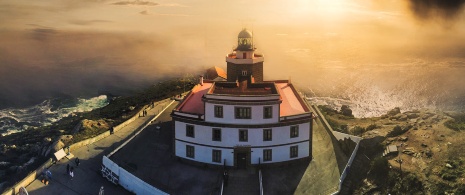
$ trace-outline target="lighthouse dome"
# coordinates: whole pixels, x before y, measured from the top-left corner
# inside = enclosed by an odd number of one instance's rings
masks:
[[[238,38],[252,38],[252,33],[246,29],[245,28],[238,34]]]

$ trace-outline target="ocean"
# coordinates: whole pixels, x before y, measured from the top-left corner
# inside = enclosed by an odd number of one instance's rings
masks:
[[[25,130],[31,127],[36,127],[48,125],[70,115],[70,114],[89,111],[106,106],[109,103],[107,95],[101,95],[96,97],[92,97],[87,99],[81,98],[54,98],[46,100],[39,104],[24,108],[9,108],[0,110],[0,131],[1,135],[7,135]]]

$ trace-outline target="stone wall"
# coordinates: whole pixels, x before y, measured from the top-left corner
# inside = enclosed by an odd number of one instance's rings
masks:
[[[252,75],[254,78],[255,82],[261,82],[264,80],[263,73],[263,62],[261,62],[253,64],[236,64],[228,62],[227,63],[227,81],[230,82],[235,82],[237,78],[242,76],[242,71],[247,69],[248,75]]]

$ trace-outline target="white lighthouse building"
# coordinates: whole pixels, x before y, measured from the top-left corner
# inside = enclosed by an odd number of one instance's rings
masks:
[[[226,56],[227,68],[227,81],[212,81],[201,78],[199,82],[176,108],[172,113],[175,134],[174,145],[174,152],[177,157],[191,161],[208,164],[234,166],[240,168],[258,164],[283,163],[305,158],[312,157],[312,114],[309,109],[290,82],[286,80],[264,81],[263,72],[264,56],[256,53],[252,33],[244,29],[238,34],[238,46],[234,51]]]

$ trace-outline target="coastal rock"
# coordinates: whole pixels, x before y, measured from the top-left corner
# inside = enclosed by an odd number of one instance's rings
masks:
[[[407,114],[407,117],[410,119],[415,119],[419,117],[420,116],[416,113],[411,113]]]
[[[405,148],[402,152],[402,153],[412,156],[415,154],[415,149],[412,147],[409,147]]]
[[[53,140],[49,137],[45,137],[43,141],[45,142],[43,143],[49,143]]]
[[[52,153],[54,153],[59,150],[63,148],[65,145],[61,140],[57,140],[52,146]]]
[[[431,150],[429,149],[428,149],[425,151],[425,155],[429,158],[431,158],[433,154]]]
[[[408,137],[404,136],[400,137],[399,136],[398,140],[401,141],[405,142],[408,141]]]
[[[61,135],[59,138],[59,140],[63,142],[63,143],[67,143],[72,142],[70,141],[74,138],[73,137],[72,135]]]
[[[401,113],[400,110],[400,108],[399,107],[395,107],[395,108],[389,111],[388,111],[387,115],[393,116]]]

